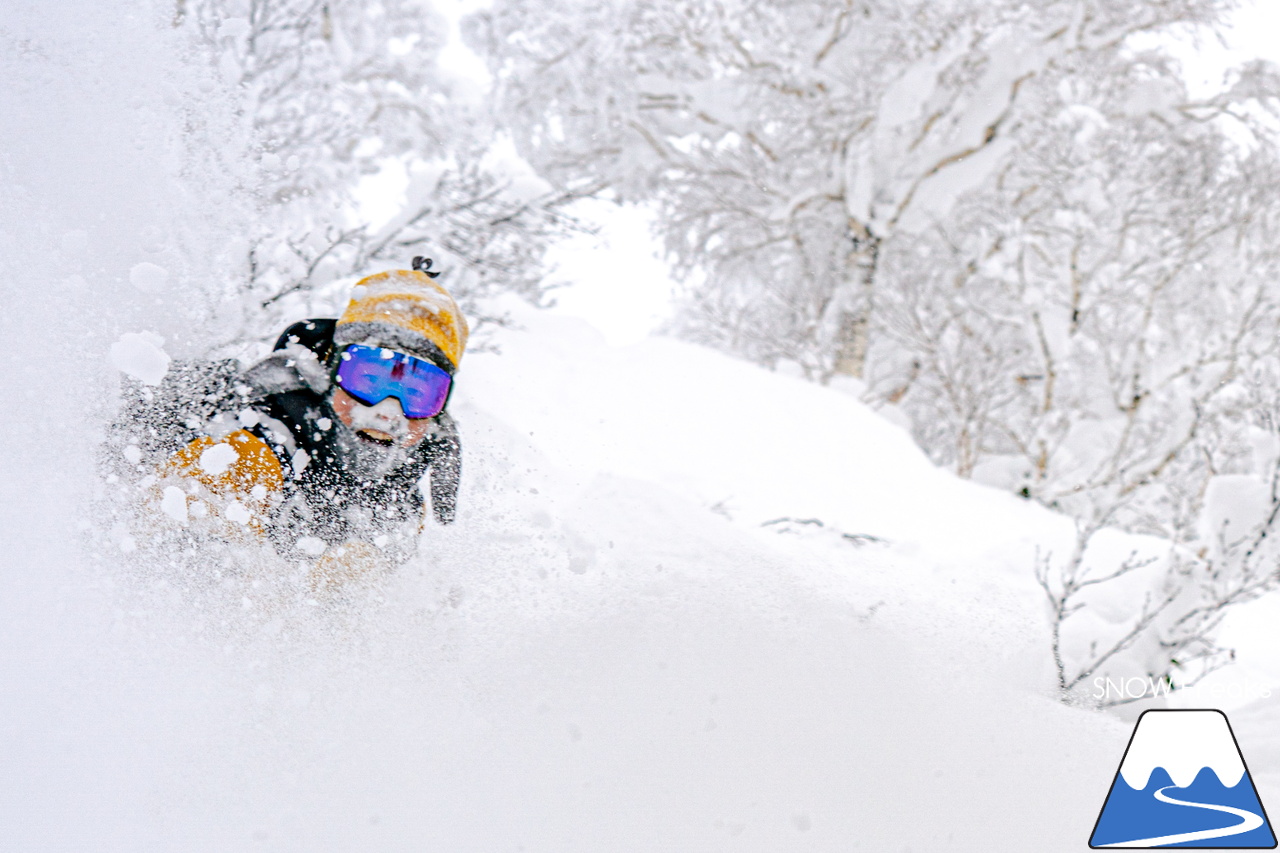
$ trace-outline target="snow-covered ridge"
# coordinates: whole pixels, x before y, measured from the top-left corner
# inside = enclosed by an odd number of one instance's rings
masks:
[[[1223,785],[1234,788],[1245,774],[1245,766],[1224,714],[1216,710],[1181,710],[1177,711],[1149,711],[1141,717],[1120,770],[1126,784],[1137,791],[1145,788],[1154,769],[1159,766],[1165,768],[1175,785],[1182,788],[1191,785],[1199,771],[1206,767],[1214,771]]]

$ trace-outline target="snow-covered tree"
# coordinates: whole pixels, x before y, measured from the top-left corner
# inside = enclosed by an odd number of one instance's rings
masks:
[[[222,83],[230,87],[242,122],[240,158],[257,164],[244,175],[243,187],[253,198],[252,222],[246,222],[243,245],[232,247],[239,268],[233,287],[251,309],[241,322],[241,338],[251,339],[278,326],[291,300],[338,278],[366,273],[381,264],[406,264],[413,254],[431,255],[446,273],[450,289],[470,307],[476,297],[507,289],[535,298],[543,287],[542,255],[550,239],[572,222],[556,211],[563,200],[513,155],[503,156],[487,112],[471,93],[472,83],[443,69],[438,57],[448,38],[449,23],[421,0],[324,0],[177,0],[172,24],[190,34],[193,51],[208,57]],[[373,228],[357,202],[361,181],[386,169],[401,171],[407,181],[404,206],[383,225]]]
[[[1274,559],[1246,543],[1267,541],[1275,498],[1216,550],[1204,540],[1214,477],[1226,471],[1270,483],[1271,470],[1250,460],[1246,440],[1259,417],[1248,379],[1273,361],[1280,309],[1272,202],[1280,183],[1269,97],[1278,76],[1264,65],[1245,69],[1221,96],[1194,102],[1160,39],[1174,28],[1209,27],[1235,6],[1230,0],[1049,0],[1045,3],[887,0],[807,0],[649,3],[639,0],[541,4],[500,0],[470,23],[471,42],[490,57],[499,101],[522,154],[560,188],[652,203],[672,265],[691,282],[681,332],[769,364],[789,359],[820,380],[844,373],[863,379],[868,401],[903,405],[922,444],[939,461],[1075,515],[1082,534],[1074,554],[1047,556],[1038,570],[1052,603],[1061,685],[1106,666],[1191,678],[1220,659],[1211,634],[1224,607],[1261,593],[1275,581]],[[1158,536],[1171,550],[1158,563],[1137,558],[1101,565],[1095,538],[1115,528]],[[1065,622],[1077,603],[1121,594],[1108,623]]]
[[[1166,62],[1157,55],[1110,65],[1092,64],[1037,95],[1044,115],[1011,160],[982,192],[969,194],[940,222],[894,256],[895,299],[886,301],[886,353],[872,382],[872,397],[891,398],[913,408],[921,442],[966,475],[984,458],[1015,456],[1017,475],[1006,484],[1053,505],[1115,479],[1126,493],[1167,468],[1170,445],[1157,435],[1186,429],[1243,367],[1271,354],[1276,321],[1274,222],[1269,200],[1280,185],[1280,161],[1264,124],[1220,118],[1249,101],[1247,95],[1191,104],[1174,79],[1151,73]]]
[[[1205,102],[1191,102],[1165,56],[1134,51],[1109,65],[1095,62],[1037,97],[1045,117],[991,187],[960,200],[948,218],[894,258],[901,266],[899,298],[886,306],[886,348],[898,350],[877,361],[876,392],[890,394],[911,412],[918,436],[938,459],[1077,516],[1082,540],[1060,563],[1056,594],[1087,578],[1112,575],[1089,546],[1111,526],[1161,537],[1173,550],[1152,568],[1122,559],[1126,571],[1142,568],[1152,586],[1130,619],[1083,633],[1114,638],[1080,654],[1079,676],[1109,664],[1187,683],[1225,659],[1211,637],[1225,607],[1262,593],[1275,582],[1275,556],[1262,547],[1274,522],[1273,463],[1250,454],[1250,435],[1271,419],[1274,407],[1257,394],[1256,373],[1273,369],[1280,322],[1276,221],[1270,204],[1280,186],[1280,162],[1270,126],[1254,109],[1275,75],[1263,66],[1245,70],[1231,90]],[[1215,483],[1220,475],[1252,477],[1261,505],[1231,519],[1230,544],[1217,548],[1205,519],[1214,514]]]
[[[1156,4],[1063,0],[1044,4],[822,0],[649,3],[636,1],[538,5],[502,1],[472,21],[473,42],[491,56],[501,101],[524,152],[543,173],[564,186],[607,186],[619,197],[655,201],[663,211],[662,235],[678,272],[704,274],[689,332],[763,360],[794,358],[816,375],[863,374],[880,294],[894,286],[880,272],[889,252],[947,214],[957,195],[989,182],[1014,156],[1036,103],[1023,92],[1031,83],[1120,54],[1127,38],[1181,23],[1211,23],[1228,5],[1218,0],[1188,0]]]

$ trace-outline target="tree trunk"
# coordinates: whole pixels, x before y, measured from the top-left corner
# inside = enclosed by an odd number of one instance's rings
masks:
[[[874,293],[881,240],[878,236],[868,234],[864,239],[855,239],[847,258],[848,275],[840,293],[833,302],[836,312],[834,335],[834,356],[831,374],[863,378],[869,346],[874,305]]]

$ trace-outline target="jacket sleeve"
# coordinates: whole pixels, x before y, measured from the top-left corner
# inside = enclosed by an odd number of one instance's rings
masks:
[[[442,525],[455,521],[461,466],[461,446],[456,423],[447,412],[439,415],[437,422],[440,429],[434,440],[434,452],[430,467],[430,489],[431,507],[435,520]]]

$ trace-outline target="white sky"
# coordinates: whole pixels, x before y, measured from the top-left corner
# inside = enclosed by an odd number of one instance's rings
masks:
[[[576,237],[554,248],[549,259],[553,265],[553,281],[566,284],[553,292],[556,311],[589,320],[611,344],[620,346],[640,341],[653,332],[670,314],[672,285],[667,267],[660,258],[658,245],[650,233],[650,216],[643,210],[632,207],[621,208],[606,202],[578,205],[577,214],[600,222],[599,235]]]
[[[1246,0],[1232,17],[1231,25],[1222,33],[1224,44],[1210,38],[1203,38],[1194,44],[1189,41],[1179,53],[1185,65],[1189,84],[1196,93],[1218,87],[1227,71],[1234,66],[1254,58],[1264,58],[1280,62],[1280,5],[1276,0]]]

